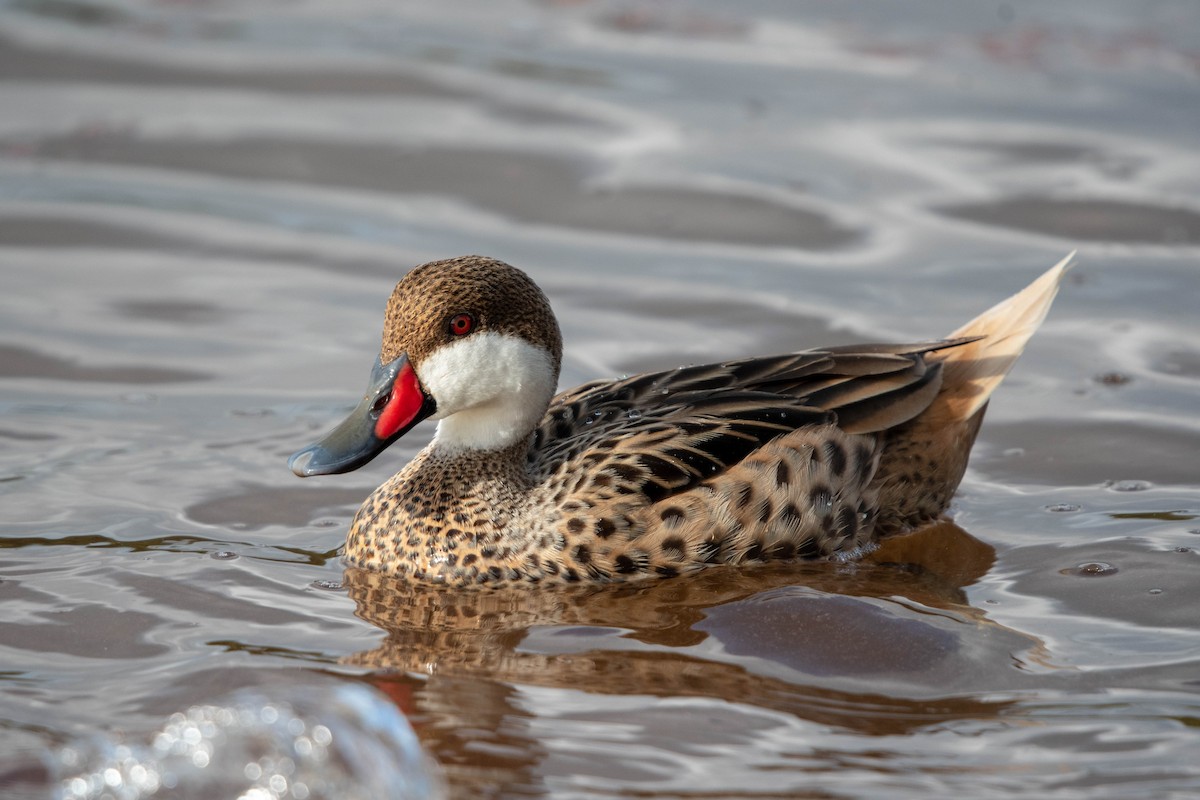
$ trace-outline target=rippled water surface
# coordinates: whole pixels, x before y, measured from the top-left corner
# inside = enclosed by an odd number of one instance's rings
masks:
[[[375,685],[406,714],[456,797],[1159,797],[1200,795],[1200,85],[1200,9],[1192,2],[750,3],[562,0],[453,3],[0,0],[0,785],[5,796],[51,796],[60,745],[77,737],[149,735],[174,713],[250,685],[262,692],[309,672]],[[949,523],[892,543],[864,564],[725,570],[644,586],[559,592],[424,591],[344,569],[338,551],[356,505],[429,436],[421,429],[358,474],[299,482],[284,459],[326,429],[357,400],[376,352],[385,297],[404,270],[425,260],[477,251],[524,266],[551,294],[567,339],[563,385],[645,369],[872,338],[937,338],[1076,249],[1081,258],[1044,327],[994,399]]]

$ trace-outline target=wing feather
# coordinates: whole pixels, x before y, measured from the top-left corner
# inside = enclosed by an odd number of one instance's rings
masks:
[[[941,386],[941,364],[926,360],[926,354],[967,343],[970,339],[901,345],[869,344],[687,367],[611,381],[596,381],[556,396],[535,435],[529,456],[530,470],[539,476],[580,471],[608,471],[616,493],[640,493],[652,501],[686,490],[735,465],[774,438],[802,427],[836,424],[850,433],[869,433],[888,429],[912,419],[929,405]]]

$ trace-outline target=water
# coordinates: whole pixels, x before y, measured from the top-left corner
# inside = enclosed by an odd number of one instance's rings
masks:
[[[437,767],[428,760],[406,718],[386,699],[361,684],[318,682],[279,674],[268,688],[240,689],[218,704],[195,705],[174,714],[143,742],[130,741],[122,734],[94,734],[64,746],[48,758],[66,800],[136,800],[167,795],[179,800],[236,797],[248,800],[370,800],[386,796],[402,800],[426,800],[443,796]]]
[[[1120,797],[1200,794],[1200,627],[1194,610],[1200,597],[1200,322],[1200,11],[1187,2],[936,3],[492,2],[403,7],[385,2],[254,4],[8,0],[0,5],[0,781],[5,797],[52,797],[60,748],[77,741],[144,741],[175,714],[218,705],[234,691],[310,677],[376,686],[410,721],[456,797]],[[342,568],[338,550],[356,505],[429,436],[419,429],[362,472],[300,483],[284,462],[355,404],[376,353],[385,297],[406,268],[426,260],[479,251],[527,269],[552,297],[567,339],[563,386],[660,367],[872,338],[918,339],[943,335],[1078,247],[1081,259],[1042,330],[993,401],[949,524],[897,542],[865,563],[712,572],[633,588],[477,593],[420,590]]]

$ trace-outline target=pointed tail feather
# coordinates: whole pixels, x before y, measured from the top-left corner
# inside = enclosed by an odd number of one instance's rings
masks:
[[[941,515],[961,480],[990,395],[1008,373],[1045,316],[1074,257],[1074,252],[1017,294],[1000,303],[950,334],[958,344],[926,354],[927,361],[942,365],[941,390],[926,409],[904,425],[891,430],[873,482],[879,493],[877,531],[884,535],[914,528]]]
[[[1075,250],[1056,265],[1018,293],[999,303],[950,334],[950,338],[977,337],[975,341],[933,354],[928,358],[942,361],[943,368],[942,390],[927,412],[930,417],[948,423],[970,419],[982,408],[1021,354],[1030,338],[1044,320],[1066,272],[1074,264]]]

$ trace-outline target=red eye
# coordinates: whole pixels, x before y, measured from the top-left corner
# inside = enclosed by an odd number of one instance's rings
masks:
[[[473,316],[467,313],[460,313],[451,318],[449,324],[449,332],[455,336],[463,336],[470,333],[475,328],[475,320]]]

